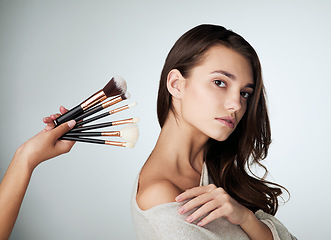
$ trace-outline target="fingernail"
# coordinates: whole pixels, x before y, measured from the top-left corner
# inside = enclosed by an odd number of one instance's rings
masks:
[[[188,222],[192,222],[193,218],[194,217],[190,216],[185,220]]]
[[[177,211],[181,214],[184,213],[185,209],[182,207]]]
[[[177,202],[181,200],[181,199],[180,195],[175,198],[175,199]]]
[[[201,221],[196,224],[199,226],[203,226],[203,222]]]
[[[76,122],[75,120],[71,120],[67,123],[70,128],[73,128],[75,126]]]

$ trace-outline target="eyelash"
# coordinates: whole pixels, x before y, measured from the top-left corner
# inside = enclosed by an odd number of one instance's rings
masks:
[[[227,85],[225,81],[221,80],[214,80],[215,85],[218,85],[216,86],[223,88],[227,86],[225,85]],[[251,93],[245,92],[240,92],[241,96],[245,99],[248,100],[251,95]],[[220,86],[223,82],[224,86]]]
[[[215,85],[217,85],[219,87],[224,87],[224,86],[219,86],[221,85],[217,83],[224,83],[224,84],[226,87],[226,82],[222,80],[214,80]]]

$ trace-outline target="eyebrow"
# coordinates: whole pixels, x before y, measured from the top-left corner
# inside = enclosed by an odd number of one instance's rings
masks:
[[[229,78],[233,80],[236,80],[236,76],[231,73],[228,72],[223,70],[217,70],[210,73],[213,74],[220,74],[224,75]],[[250,84],[250,83],[244,86],[247,87],[254,89],[254,84]]]

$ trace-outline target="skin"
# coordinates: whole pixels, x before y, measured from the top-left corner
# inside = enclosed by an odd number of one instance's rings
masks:
[[[47,124],[46,128],[30,139],[17,149],[11,162],[0,185],[0,240],[4,239],[8,239],[14,226],[27,188],[32,174],[34,170],[39,164],[48,159],[52,158],[61,154],[69,152],[75,142],[60,140],[57,139],[74,127],[76,121],[72,121],[63,124],[54,129],[55,124],[53,120],[61,114],[55,114],[45,118],[42,120]],[[61,106],[60,111],[63,115],[67,110]]]
[[[188,77],[184,78],[178,70],[174,69],[169,72],[167,82],[168,90],[171,94],[176,114],[170,112],[161,132],[155,147],[142,169],[139,178],[139,186],[136,199],[139,207],[143,210],[147,210],[153,207],[164,203],[189,201],[179,208],[179,213],[184,214],[196,207],[201,206],[185,219],[189,224],[207,213],[209,214],[196,225],[203,226],[216,219],[223,217],[232,223],[240,226],[251,239],[273,239],[270,229],[257,219],[251,211],[231,198],[222,188],[218,188],[213,184],[200,187],[199,183],[203,164],[203,156],[204,146],[210,137],[222,142],[229,137],[245,113],[247,106],[247,97],[253,93],[253,83],[252,72],[249,62],[238,53],[220,45],[209,48],[201,64],[193,68]],[[232,126],[220,119],[230,116],[233,120]]]

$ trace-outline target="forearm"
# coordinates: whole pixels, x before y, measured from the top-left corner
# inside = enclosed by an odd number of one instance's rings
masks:
[[[248,216],[247,221],[245,221],[245,223],[240,225],[243,230],[244,230],[251,240],[273,240],[273,237],[270,229],[262,222],[258,219],[256,217],[251,211]]]
[[[17,217],[27,188],[32,174],[33,169],[28,165],[28,161],[22,157],[18,157],[16,153],[10,164],[0,185],[0,240],[4,239],[8,239],[14,226]]]

